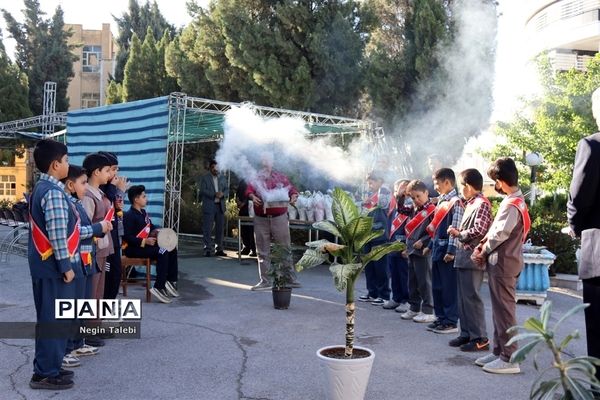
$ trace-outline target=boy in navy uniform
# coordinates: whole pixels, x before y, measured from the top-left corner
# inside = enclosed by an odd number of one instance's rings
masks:
[[[382,175],[378,172],[372,172],[367,175],[367,181],[371,195],[363,204],[364,209],[371,210],[368,215],[373,217],[373,230],[384,230],[382,235],[372,240],[364,246],[364,252],[367,253],[375,246],[385,243],[388,237],[388,230],[387,213],[392,194],[390,190],[383,185],[383,180]],[[389,284],[389,278],[387,262],[387,256],[383,256],[380,260],[369,262],[365,268],[365,276],[368,293],[359,297],[358,300],[364,302],[371,302],[372,305],[383,305],[389,298],[391,290]]]
[[[30,220],[31,226],[28,247],[28,259],[32,280],[35,309],[38,323],[57,323],[55,312],[55,299],[75,299],[75,287],[72,282],[75,276],[75,269],[79,267],[79,240],[80,236],[79,221],[74,208],[60,180],[67,176],[69,166],[66,145],[50,140],[43,140],[37,143],[33,155],[36,166],[41,173],[40,178],[33,190],[30,201]],[[73,387],[72,372],[61,369],[68,337],[48,339],[39,336],[45,332],[37,330],[35,344],[34,373],[29,384],[32,389],[48,389],[52,390],[67,389]]]
[[[128,198],[132,207],[124,214],[124,233],[123,240],[126,245],[124,252],[127,257],[136,258],[149,258],[157,261],[157,274],[154,286],[150,291],[153,296],[163,303],[171,303],[170,297],[180,297],[177,288],[178,269],[177,254],[177,250],[168,251],[158,246],[156,237],[151,237],[151,235],[158,227],[152,223],[145,209],[147,202],[144,185],[134,185],[129,188],[128,193]]]
[[[455,188],[456,180],[454,172],[448,168],[441,168],[434,172],[433,179],[435,189],[440,195],[432,222],[428,225],[427,230],[432,237],[426,252],[431,252],[432,260],[432,292],[435,312],[437,319],[426,328],[436,333],[446,334],[458,332],[457,324],[458,320],[458,307],[456,271],[454,267],[454,261],[458,240],[454,237],[449,237],[448,228],[452,227],[456,228],[460,226],[464,210]]]
[[[391,280],[392,298],[384,303],[383,309],[395,309],[396,312],[403,313],[409,310],[408,297],[408,259],[400,252],[396,252],[388,255],[388,267]],[[406,244],[406,239],[405,226],[409,219],[412,213],[412,207],[405,205],[406,193],[406,188],[409,182],[408,180],[399,180],[394,183],[394,196],[388,209],[389,227],[389,241],[394,242],[399,241]]]
[[[75,278],[74,282],[76,290],[75,299],[83,299],[90,298],[92,277],[98,271],[94,264],[94,255],[93,237],[101,237],[113,227],[110,221],[102,221],[93,225],[82,206],[81,199],[85,196],[87,180],[87,176],[84,170],[80,166],[69,165],[68,176],[61,181],[65,186],[65,191],[71,195],[71,200],[75,207],[81,221],[80,226],[80,254],[81,260],[80,267],[75,269]],[[80,365],[79,356],[83,356],[94,355],[98,353],[98,348],[85,343],[84,340],[78,334],[76,338],[70,339],[67,345],[66,354],[63,360],[63,367],[67,368]]]
[[[114,253],[107,256],[105,268],[105,276],[104,299],[115,299],[119,291],[121,275],[121,246],[122,226],[123,200],[127,184],[126,178],[117,176],[118,170],[118,159],[114,153],[101,151],[97,153],[102,155],[108,159],[110,163],[110,177],[108,183],[99,187],[114,206],[115,211],[112,222],[114,228],[111,232],[111,235],[114,249]]]

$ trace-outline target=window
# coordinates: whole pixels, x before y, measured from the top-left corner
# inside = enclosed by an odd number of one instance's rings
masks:
[[[13,175],[1,175],[0,178],[0,195],[9,196],[16,196],[16,177]]]
[[[82,93],[81,104],[81,108],[85,108],[98,107],[100,104],[100,94],[98,93],[84,93],[86,92]]]
[[[100,72],[100,65],[102,54],[101,46],[84,46],[83,49],[82,64],[82,68],[83,72]]]

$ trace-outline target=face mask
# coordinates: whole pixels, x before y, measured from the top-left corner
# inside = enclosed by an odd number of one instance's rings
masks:
[[[506,194],[502,189],[500,186],[499,188],[497,182],[494,187],[495,190],[500,194],[504,195]]]

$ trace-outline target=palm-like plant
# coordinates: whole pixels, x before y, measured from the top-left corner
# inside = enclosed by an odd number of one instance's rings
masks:
[[[341,244],[332,243],[326,240],[321,240],[307,243],[308,248],[296,265],[297,271],[317,266],[329,261],[329,255],[341,258],[341,263],[333,263],[329,269],[333,276],[335,285],[338,290],[346,292],[346,312],[345,357],[350,359],[353,353],[354,341],[355,307],[354,289],[356,281],[364,268],[369,262],[378,260],[387,254],[395,251],[399,252],[405,250],[405,245],[400,242],[387,243],[373,247],[367,254],[360,253],[366,244],[384,234],[383,230],[373,230],[373,218],[367,215],[362,215],[359,209],[350,196],[341,189],[335,188],[332,195],[333,200],[332,209],[334,221],[323,221],[314,223],[313,227],[330,233],[336,237]]]
[[[596,366],[600,366],[600,359],[584,356],[571,358],[564,361],[562,356],[571,340],[578,339],[580,335],[578,330],[571,332],[559,343],[556,334],[558,327],[568,318],[586,308],[590,304],[581,304],[576,306],[563,315],[551,329],[548,323],[550,318],[552,306],[551,301],[545,301],[540,310],[540,318],[531,317],[521,326],[513,326],[507,331],[511,333],[524,332],[516,335],[506,344],[509,345],[518,341],[528,341],[511,356],[511,362],[520,363],[539,345],[544,344],[551,351],[553,358],[552,365],[542,370],[539,377],[533,383],[530,394],[530,399],[541,400],[553,399],[561,387],[563,392],[559,399],[570,400],[594,400],[594,394],[600,393],[600,383],[595,376]],[[547,380],[542,380],[550,370],[558,370],[558,376]],[[540,370],[537,360],[537,350],[533,362],[535,369]]]

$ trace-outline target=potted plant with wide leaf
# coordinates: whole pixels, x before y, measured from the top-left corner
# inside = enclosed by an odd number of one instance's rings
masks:
[[[369,349],[354,346],[355,304],[354,286],[363,269],[369,262],[378,260],[388,253],[405,250],[405,245],[400,242],[388,243],[375,246],[367,253],[363,255],[362,250],[366,244],[384,234],[384,230],[373,230],[373,218],[367,215],[361,214],[360,210],[349,195],[337,187],[333,192],[332,213],[335,221],[324,221],[313,223],[314,228],[328,232],[336,237],[339,244],[323,240],[307,243],[308,248],[296,265],[297,271],[327,263],[332,255],[342,261],[332,264],[329,269],[333,276],[336,288],[340,291],[345,291],[346,297],[345,311],[346,315],[345,346],[330,346],[319,349],[317,355],[326,368],[328,382],[327,395],[329,399],[344,400],[363,400],[374,358],[374,352]]]
[[[272,290],[274,309],[288,309],[290,304],[292,288],[289,286],[293,281],[290,268],[292,257],[291,249],[287,246],[279,244],[271,244],[271,263],[267,273],[273,283]]]

